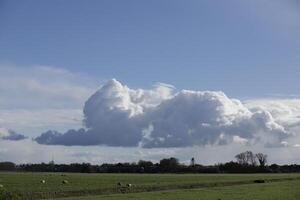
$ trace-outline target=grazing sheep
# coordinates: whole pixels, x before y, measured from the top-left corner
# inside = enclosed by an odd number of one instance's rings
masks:
[[[128,184],[126,185],[128,188],[132,187],[132,184]]]
[[[3,188],[4,187],[1,183],[0,186],[0,188]]]
[[[66,180],[63,180],[62,182],[63,184],[67,184],[70,183]]]
[[[44,180],[39,181],[43,184],[45,184],[47,182]]]
[[[123,185],[121,184],[123,183],[119,182],[118,181],[117,186],[121,187]]]

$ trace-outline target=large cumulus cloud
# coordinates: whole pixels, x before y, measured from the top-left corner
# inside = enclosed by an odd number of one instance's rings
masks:
[[[274,118],[272,112],[262,107],[249,106],[236,99],[232,99],[226,96],[223,92],[209,91],[195,91],[183,90],[178,92],[174,92],[173,87],[165,84],[157,84],[154,88],[149,90],[137,89],[132,89],[114,79],[104,85],[86,101],[84,108],[84,129],[76,130],[70,130],[63,134],[55,131],[47,131],[35,139],[39,144],[82,145],[134,146],[147,147],[147,148],[158,147],[181,147],[199,145],[218,145],[230,143],[235,143],[252,144],[260,142],[267,146],[279,146],[288,138],[293,136],[293,133],[282,123]]]
[[[276,143],[290,134],[280,125],[276,123],[269,112],[261,110],[252,112],[248,109],[238,100],[234,99],[230,99],[222,92],[215,92],[207,91],[203,92],[195,91],[184,91],[178,93],[171,99],[163,102],[153,110],[149,117],[151,131],[144,137],[143,146],[151,147],[155,146],[160,147],[184,146],[212,144],[224,144],[235,141],[239,138],[242,141],[251,143],[265,139],[262,137],[268,137],[267,143]]]

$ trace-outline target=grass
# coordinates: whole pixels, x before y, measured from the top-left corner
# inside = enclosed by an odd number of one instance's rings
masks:
[[[23,199],[55,198],[58,197],[67,197],[72,196],[72,200],[75,196],[98,195],[103,195],[121,193],[120,188],[116,187],[118,182],[133,184],[133,188],[124,192],[144,192],[168,190],[173,190],[174,192],[185,191],[181,189],[198,188],[207,188],[230,185],[251,183],[253,180],[258,179],[275,180],[300,178],[300,174],[90,174],[68,173],[0,173],[0,182],[8,191],[23,195]],[[63,184],[62,180],[68,180],[69,184]],[[45,184],[40,183],[41,180],[46,180]],[[127,194],[130,195],[140,195],[138,194]],[[123,196],[126,200],[126,196],[120,195]]]
[[[95,196],[88,197],[70,198],[59,199],[62,200],[68,200],[72,199],[77,200],[95,200],[99,199],[104,200],[295,200],[299,199],[300,195],[300,182],[298,179],[293,181],[286,181],[270,183],[260,184],[248,184],[236,186],[229,186],[209,188],[201,189],[183,190],[163,191],[157,192],[137,193],[117,195]]]

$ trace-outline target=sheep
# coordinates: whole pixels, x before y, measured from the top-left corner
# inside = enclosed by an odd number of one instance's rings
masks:
[[[44,180],[39,181],[43,184],[45,184],[47,182]]]
[[[132,184],[128,184],[130,183],[126,184],[126,185],[128,188],[132,187]]]
[[[4,187],[1,183],[0,186],[0,188],[3,188]]]
[[[123,185],[121,184],[123,183],[119,182],[118,181],[117,186],[121,187]]]
[[[62,182],[63,184],[67,184],[70,183],[66,180],[63,180]]]

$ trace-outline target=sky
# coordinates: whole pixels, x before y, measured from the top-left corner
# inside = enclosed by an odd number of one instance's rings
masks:
[[[156,161],[164,157],[174,156],[185,162],[193,156],[199,163],[208,164],[231,160],[240,151],[251,149],[268,153],[270,162],[287,163],[300,163],[300,137],[300,97],[299,70],[300,32],[300,3],[296,0],[256,0],[252,1],[188,0],[156,0],[152,1],[136,0],[91,0],[87,2],[76,0],[62,1],[58,0],[46,1],[30,0],[23,2],[12,0],[0,0],[0,160],[10,160],[18,163],[29,162],[47,162],[54,154],[57,162],[89,162],[96,163],[146,159]],[[112,156],[106,156],[107,152],[112,152]]]

